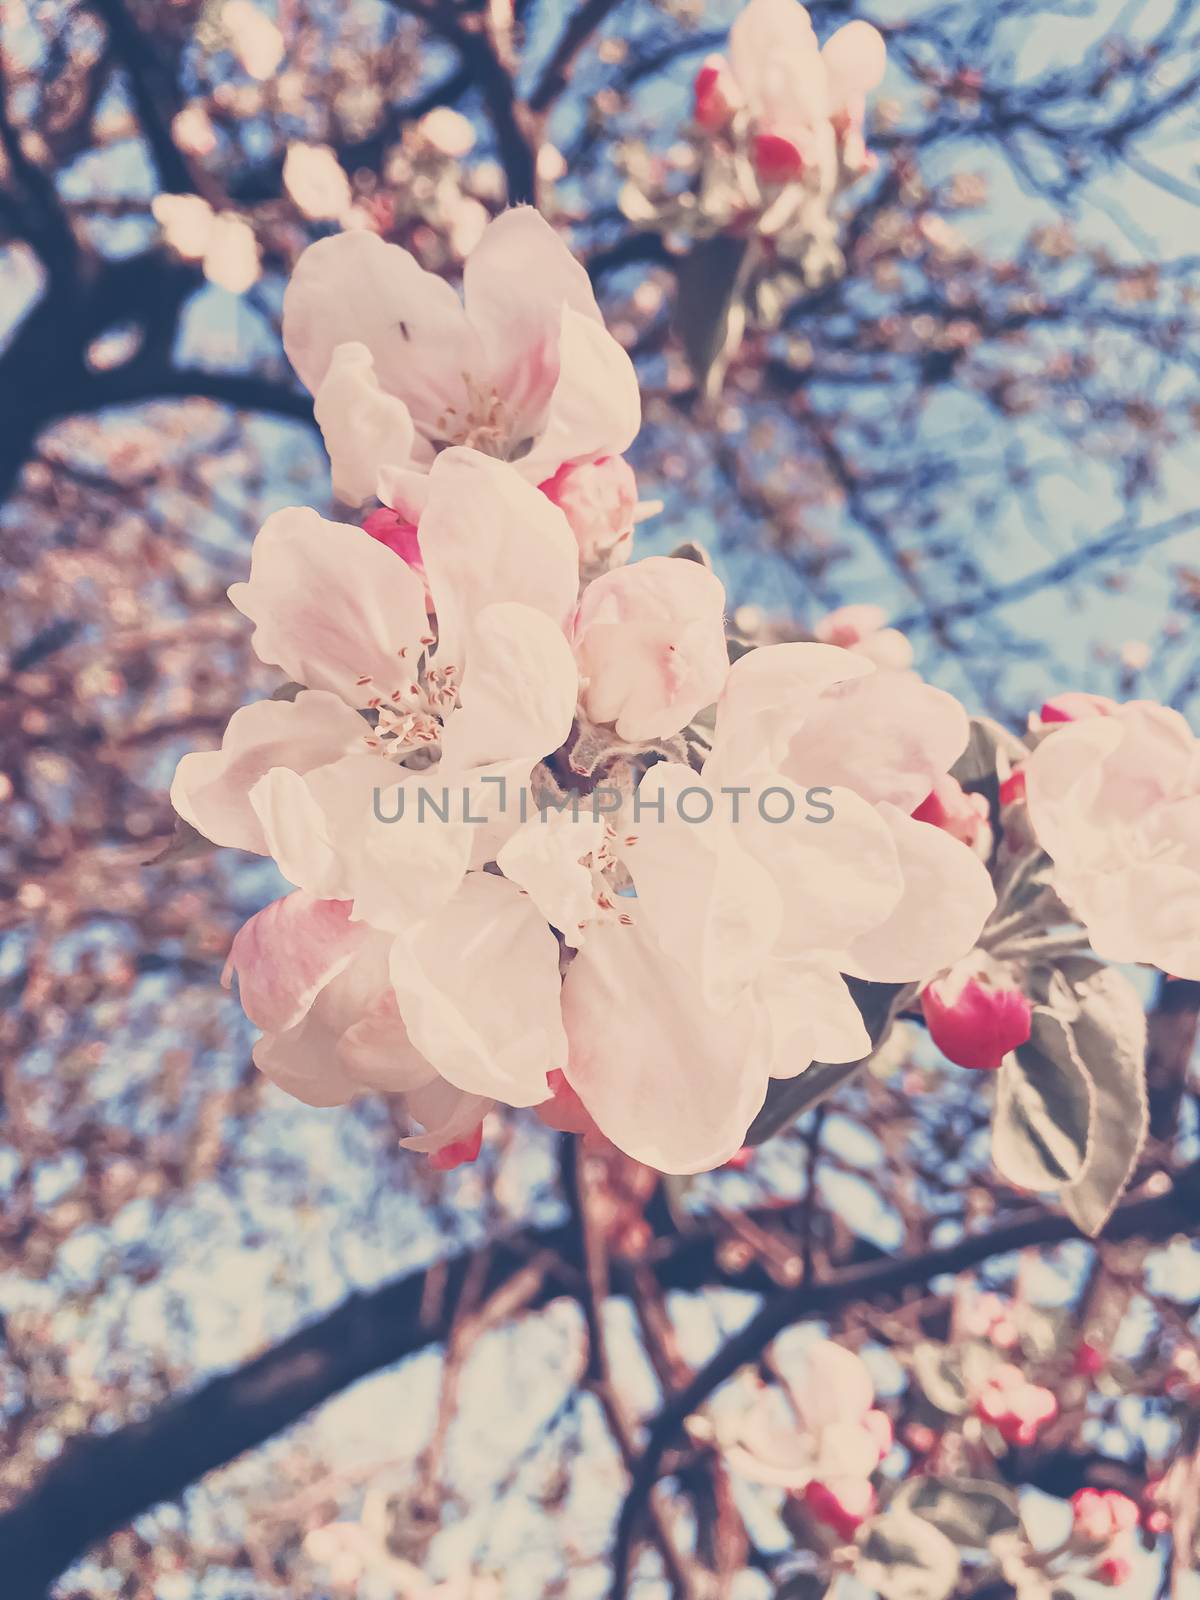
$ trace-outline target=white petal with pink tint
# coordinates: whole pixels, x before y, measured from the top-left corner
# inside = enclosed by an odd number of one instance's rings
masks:
[[[877,672],[827,690],[796,732],[781,767],[798,785],[844,786],[873,802],[887,801],[910,813],[928,794],[936,777],[946,772],[966,746],[970,728],[966,712],[954,697],[912,676],[890,672]]]
[[[569,966],[562,990],[563,1017],[571,1047],[566,1077],[603,1133],[631,1157],[664,1172],[683,1174],[715,1168],[738,1151],[766,1093],[769,1042],[764,1015],[750,1000],[722,1014],[707,1008],[693,975],[662,952],[657,943],[636,925],[603,922],[590,929],[585,945]]]
[[[407,404],[418,431],[426,442],[436,436],[448,411],[464,417],[470,406],[464,376],[478,372],[484,363],[482,345],[453,288],[437,275],[423,270],[409,252],[366,230],[352,230],[315,242],[301,254],[284,295],[283,340],[289,358],[305,386],[315,393],[327,373],[336,347],[358,341],[370,350],[381,387]]]
[[[181,759],[171,787],[171,803],[178,814],[207,838],[221,845],[267,854],[267,843],[249,797],[254,784],[274,766],[286,766],[301,774],[361,747],[367,724],[336,695],[316,690],[299,693],[294,701],[272,700],[254,702],[235,711],[226,729],[220,751],[190,753]]]
[[[566,1048],[559,1008],[558,945],[531,899],[500,876],[472,872],[452,900],[395,942],[390,974],[411,1041],[441,1076],[467,1092],[495,1098],[516,1106],[536,1104],[548,1096],[547,1073],[565,1066]]]
[[[293,1027],[308,1013],[319,991],[347,966],[370,933],[349,920],[349,906],[342,902],[317,899],[299,891],[272,903],[249,919],[235,935],[225,968],[224,981],[236,974],[243,1011],[256,1026],[268,1032],[281,1032]]]
[[[621,455],[633,443],[641,424],[640,390],[630,355],[603,326],[564,304],[561,315],[558,374],[530,453],[514,457],[514,465],[535,483],[551,475],[566,461],[588,460],[598,456]]]
[[[427,624],[424,581],[401,560],[358,526],[327,521],[307,508],[286,508],[269,517],[252,544],[250,580],[230,586],[231,602],[256,624],[252,642],[257,656],[310,688],[331,690],[352,706],[365,706],[373,695],[387,696],[400,684],[412,678]]]
[[[970,849],[940,829],[915,821],[893,806],[883,804],[878,810],[891,829],[904,878],[904,892],[895,910],[883,925],[858,939],[851,948],[845,969],[853,975],[881,982],[904,982],[925,979],[950,966],[973,949],[996,900],[988,871]]]
[[[333,487],[338,499],[357,506],[374,497],[381,468],[389,463],[408,461],[414,442],[414,426],[405,402],[381,390],[369,349],[359,342],[337,346],[314,398],[314,413],[330,456]]]
[[[512,468],[472,449],[458,448],[443,451],[431,469],[429,492],[418,528],[427,577],[437,610],[440,659],[458,661],[477,613],[495,602],[515,601],[542,612],[562,628],[574,607],[578,589],[578,549],[564,515]]]
[[[604,834],[603,821],[581,808],[576,815],[570,808],[564,810],[548,809],[520,826],[499,850],[495,860],[507,878],[526,892],[547,921],[561,933],[566,943],[574,948],[582,943],[586,926],[596,914],[592,868],[582,862],[600,847]]]
[[[745,775],[758,770],[779,771],[792,737],[827,688],[842,681],[868,675],[875,670],[870,662],[842,648],[820,643],[789,643],[762,647],[747,652],[731,665],[719,702],[712,752],[704,767],[711,782],[744,781]]]
[[[636,907],[639,926],[694,976],[706,1006],[727,1012],[759,974],[775,941],[782,917],[780,897],[769,871],[739,846],[739,829],[726,820],[689,767],[669,762],[656,764],[644,776],[637,790],[642,819],[633,825],[637,842],[622,852],[637,893]],[[712,801],[713,818],[689,824],[685,815],[702,816],[704,800]],[[656,819],[660,804],[663,820]]]
[[[601,327],[601,317],[587,272],[546,220],[532,207],[516,207],[490,222],[465,263],[463,288],[466,311],[484,346],[491,380],[508,408],[532,431],[539,422],[559,375],[562,316],[564,308]]]
[[[474,619],[463,680],[461,705],[448,716],[442,742],[443,766],[456,772],[526,756],[531,764],[563,745],[572,725],[579,679],[571,649],[560,629],[546,615],[524,604],[500,603],[484,607]]]
[[[731,25],[729,44],[731,66],[752,113],[763,127],[788,127],[796,124],[811,125],[826,115],[826,76],[817,40],[806,8],[796,0],[750,0]]]
[[[729,672],[724,630],[724,588],[714,574],[696,562],[666,557],[650,557],[604,574],[585,587],[573,632],[583,685],[582,704],[592,722],[613,724],[621,739],[636,740],[665,737],[680,731],[698,712],[718,698]]]
[[[773,961],[766,969],[759,989],[768,1010],[772,1029],[771,1077],[785,1079],[799,1075],[814,1061],[841,1063],[859,1061],[870,1053],[871,1041],[860,1012],[833,960],[822,963],[815,959],[807,962]]]

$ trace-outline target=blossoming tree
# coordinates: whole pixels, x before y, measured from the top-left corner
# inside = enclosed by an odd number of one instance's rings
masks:
[[[5,173],[49,286],[0,361],[29,374],[29,396],[4,410],[18,455],[57,417],[180,392],[312,420],[329,467],[273,472],[270,512],[205,611],[203,638],[241,663],[202,716],[175,718],[172,833],[150,863],[134,818],[104,881],[184,884],[159,913],[158,954],[192,937],[195,1012],[171,1024],[237,1074],[188,1140],[189,1182],[222,1185],[237,1162],[222,1125],[252,1130],[267,1083],[302,1144],[372,1126],[398,1187],[460,1228],[486,1193],[489,1228],[138,1421],[97,1410],[36,1474],[18,1460],[0,1548],[15,1600],[36,1597],[92,1545],[372,1371],[440,1344],[439,1404],[422,1437],[361,1475],[291,1461],[266,1523],[219,1559],[272,1592],[287,1561],[289,1591],[478,1600],[529,1591],[751,1596],[1084,1600],[1092,1586],[1181,1597],[1200,1528],[1194,1295],[1156,1290],[1167,1239],[1194,1234],[1200,1191],[1185,1103],[1200,981],[1200,744],[1178,708],[1130,688],[1148,661],[1127,645],[1114,683],[1062,672],[1013,710],[951,627],[1124,550],[1128,525],[1005,584],[971,569],[950,599],[926,588],[878,510],[880,483],[845,446],[870,415],[832,431],[815,392],[803,450],[923,609],[901,629],[874,600],[833,605],[818,542],[805,555],[806,616],[738,594],[748,575],[720,538],[696,539],[672,463],[704,449],[736,485],[740,454],[778,450],[769,412],[804,413],[798,341],[863,276],[900,295],[879,253],[918,180],[888,112],[874,154],[870,109],[891,59],[944,95],[991,107],[987,77],[956,67],[941,20],[883,31],[859,17],[828,28],[795,0],[749,0],[721,39],[684,31],[687,87],[670,146],[616,149],[618,238],[583,247],[567,226],[600,133],[586,116],[564,163],[547,122],[588,51],[632,78],[657,51],[591,0],[568,17],[531,88],[520,71],[518,13],[421,3],[402,8],[455,59],[451,75],[401,116],[359,103],[360,139],[288,138],[280,161],[219,187],[216,158],[237,119],[239,77],[270,86],[282,126],[298,93],[286,61],[321,30],[241,1],[152,30],[121,0],[96,0],[95,91],[114,59],[157,174],[146,257],[97,253],[40,159],[65,124],[90,134],[100,100],[37,133],[19,92],[4,98]],[[515,1333],[567,1303],[566,1387],[530,1450],[561,1475],[600,1420],[619,1479],[590,1575],[530,1578],[514,1544],[481,1556],[456,1546],[451,1436],[464,1424],[471,1373],[493,1374],[476,1420],[512,1429]],[[172,365],[182,299],[202,281],[259,306],[298,379]],[[118,1239],[169,1164],[131,1110],[126,1145],[78,1135]],[[82,986],[56,1001],[50,961],[24,988],[93,1030],[50,1082],[113,1070],[110,1016]],[[190,1565],[160,1526],[145,1549],[83,1563],[84,1593],[130,1565],[160,1597]],[[953,362],[978,339],[965,268],[942,283],[954,312],[919,357]],[[45,1186],[45,1107],[13,1076],[22,1186]],[[33,744],[51,727],[34,669],[63,646],[43,632],[11,653]],[[15,1430],[39,1425],[35,1302],[18,1297],[12,1385],[34,1394]],[[453,104],[477,90],[500,162],[493,194],[463,167],[479,131]],[[264,469],[234,452],[237,423],[199,477],[198,505]],[[789,478],[767,465],[742,506],[771,526]],[[1090,1264],[1062,1269],[1068,1315],[1034,1279],[1071,1240]],[[939,642],[955,694],[920,675],[910,634]],[[157,288],[133,332],[116,315],[141,274]],[[112,475],[129,468],[119,424],[95,443]],[[950,263],[960,250],[923,210],[917,232]],[[1138,1293],[1156,1295],[1153,1337],[1131,1333]],[[596,287],[638,266],[652,274],[602,304]],[[528,1496],[542,1516],[565,1509],[566,1481]],[[33,875],[20,884],[27,912],[60,904]],[[1046,301],[996,311],[1000,342]],[[551,1193],[507,1175],[552,1159]],[[201,882],[218,927],[188,934]],[[34,755],[16,805],[29,807],[46,764]],[[897,1233],[871,1215],[871,1171]],[[192,92],[225,55],[233,77]],[[138,691],[136,670],[94,692]],[[1061,133],[1025,113],[1050,152]],[[168,717],[188,702],[164,675]],[[1017,147],[1034,187],[1054,182]],[[203,686],[202,651],[181,672]]]

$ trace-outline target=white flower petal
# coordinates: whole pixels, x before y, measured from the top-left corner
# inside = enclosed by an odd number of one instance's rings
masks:
[[[654,940],[638,927],[611,922],[595,924],[567,972],[562,991],[563,1016],[571,1045],[566,1077],[603,1133],[628,1155],[663,1172],[682,1174],[715,1168],[737,1152],[766,1092],[769,1043],[764,1014],[750,1001],[721,1014],[705,1006],[693,976],[663,953]]]
[[[406,403],[419,433],[426,440],[445,436],[448,412],[464,418],[470,405],[464,376],[479,373],[486,365],[481,343],[452,287],[437,275],[423,270],[408,251],[366,230],[351,230],[310,244],[297,262],[284,297],[283,336],[286,352],[305,386],[314,394],[327,373],[336,346],[355,341],[369,348],[382,388]]]
[[[578,678],[574,657],[561,629],[545,615],[525,604],[500,603],[484,607],[475,617],[463,677],[461,705],[448,717],[442,741],[443,767],[456,772],[522,757],[531,765],[563,744],[575,718]]]
[[[510,466],[468,448],[453,448],[440,453],[431,471],[428,496],[418,525],[425,570],[438,616],[439,658],[457,661],[477,613],[494,602],[516,601],[542,612],[562,629],[574,608],[578,590],[578,548],[562,512]]]
[[[570,810],[549,809],[519,827],[501,847],[495,859],[505,876],[526,892],[546,920],[559,930],[568,946],[577,947],[582,941],[583,929],[596,913],[591,868],[582,864],[582,858],[599,848],[605,832],[602,820],[582,808],[577,816]]]
[[[995,904],[995,893],[987,870],[970,849],[940,829],[918,822],[890,805],[880,805],[880,812],[892,831],[904,877],[904,892],[895,910],[882,926],[861,938],[852,946],[845,969],[853,975],[882,982],[904,982],[929,978],[970,952]]]
[[[870,661],[843,648],[819,643],[788,643],[757,648],[741,656],[730,668],[719,703],[712,752],[705,764],[705,774],[710,782],[744,781],[745,774],[758,770],[778,771],[792,738],[825,690],[836,683],[870,674],[876,669]]]
[[[803,1072],[813,1061],[840,1063],[860,1061],[871,1052],[871,1041],[859,1011],[840,973],[832,963],[773,961],[767,968],[759,989],[770,1015],[773,1045],[771,1077],[782,1079],[792,1078]]]
[[[564,463],[622,454],[631,445],[641,426],[640,392],[636,373],[628,353],[604,326],[563,305],[558,346],[558,373],[543,416],[539,419],[536,441],[528,454],[514,460],[519,470],[536,484],[552,476]]]
[[[233,604],[256,624],[251,643],[260,659],[310,687],[331,690],[352,706],[365,706],[374,694],[386,699],[395,688],[413,678],[427,621],[424,581],[397,556],[359,527],[327,521],[307,508],[286,508],[268,518],[253,543],[249,581],[232,585],[228,593]]]
[[[461,1089],[518,1106],[535,1104],[548,1097],[547,1075],[566,1066],[566,1044],[559,1009],[558,944],[535,906],[511,883],[490,873],[470,873],[453,899],[394,943],[391,965],[392,981],[411,1041],[441,1076]]]
[[[367,724],[337,696],[320,690],[299,693],[294,701],[270,700],[255,702],[235,711],[226,729],[220,751],[190,753],[181,759],[171,787],[171,802],[179,815],[215,844],[267,854],[267,843],[248,796],[255,783],[273,767],[286,766],[301,774],[360,747]]]
[[[297,1025],[311,1008],[319,992],[348,965],[370,932],[349,920],[349,906],[343,902],[317,899],[301,891],[278,899],[250,918],[234,936],[223,978],[227,984],[232,974],[237,976],[241,1004],[250,1021],[266,1032],[283,1032]]]
[[[404,402],[381,390],[369,349],[361,343],[347,343],[335,348],[328,368],[315,393],[314,412],[330,457],[334,493],[344,502],[358,506],[375,496],[381,468],[389,463],[408,461],[415,437],[412,419]]]
[[[887,801],[910,813],[929,793],[936,778],[946,772],[965,748],[970,726],[965,710],[954,697],[907,674],[876,671],[869,676],[827,690],[793,738],[781,769],[800,785],[846,786],[872,802]]]
[[[509,209],[488,224],[464,265],[464,296],[466,311],[485,348],[491,379],[509,411],[532,428],[540,419],[559,374],[559,345],[564,307],[593,324],[601,324],[601,317],[587,272],[547,221],[532,206]]]

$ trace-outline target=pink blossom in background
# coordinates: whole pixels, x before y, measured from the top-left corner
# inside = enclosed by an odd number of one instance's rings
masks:
[[[511,463],[534,484],[552,477],[563,464],[622,455],[638,432],[641,400],[630,358],[604,327],[587,274],[545,220],[530,207],[507,211],[489,224],[465,262],[463,300],[442,278],[423,270],[409,252],[364,229],[335,235],[310,245],[296,265],[284,299],[283,335],[287,354],[313,398],[331,458],[336,491],[355,505],[371,497],[383,467],[427,469],[440,449],[462,444]]]
[[[1096,954],[1112,962],[1143,962],[1180,977],[1200,978],[1200,744],[1178,712],[1146,701],[1134,701],[1076,719],[1049,731],[1024,764],[1030,821],[1038,841],[1052,859],[1055,885],[1062,899],[1085,926]]]

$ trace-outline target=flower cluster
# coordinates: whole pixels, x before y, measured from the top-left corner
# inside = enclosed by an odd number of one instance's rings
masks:
[[[254,1057],[264,1074],[308,1103],[333,1106],[367,1090],[399,1095],[416,1128],[407,1142],[445,1167],[478,1153],[482,1120],[494,1104],[542,1107],[549,1121],[596,1128],[632,1157],[665,1172],[714,1168],[737,1152],[773,1078],[795,1077],[813,1061],[856,1062],[872,1044],[845,977],[915,985],[971,951],[995,900],[986,866],[956,832],[914,818],[967,744],[968,719],[954,698],[859,652],[820,642],[761,647],[728,664],[722,584],[702,562],[658,556],[625,563],[635,492],[622,456],[638,428],[638,390],[627,355],[604,328],[584,272],[537,214],[517,209],[492,222],[465,267],[465,303],[402,250],[365,233],[321,240],[302,256],[285,301],[285,340],[323,426],[339,494],[364,508],[362,527],[294,507],[270,516],[254,542],[249,575],[229,596],[254,626],[253,650],[291,680],[278,696],[235,712],[219,750],[184,757],[171,792],[178,813],[210,841],[270,856],[295,891],[258,914],[235,937],[228,964],[248,1016],[264,1032]]]
[[[748,1480],[801,1493],[810,1516],[840,1540],[848,1541],[875,1510],[877,1497],[871,1476],[892,1448],[893,1432],[889,1414],[875,1406],[874,1386],[868,1368],[858,1355],[824,1338],[807,1347],[799,1374],[780,1388],[759,1385],[747,1404],[739,1397],[735,1416],[732,1405],[727,1416],[718,1412],[714,1428],[715,1439],[731,1469]]]
[[[694,121],[710,135],[725,135],[743,144],[760,184],[769,194],[789,184],[803,184],[815,196],[828,197],[844,175],[858,176],[873,164],[862,139],[866,97],[883,79],[886,55],[883,38],[872,25],[858,20],[840,27],[821,48],[806,8],[796,0],[751,0],[733,23],[729,39],[729,58],[711,55],[699,70],[694,85]]]

